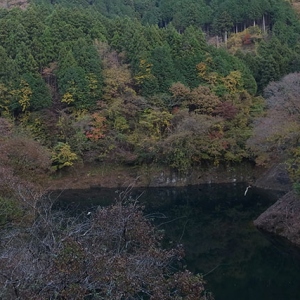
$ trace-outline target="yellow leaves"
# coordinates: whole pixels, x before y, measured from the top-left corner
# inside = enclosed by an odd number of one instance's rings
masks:
[[[74,101],[73,95],[69,92],[66,92],[63,96],[61,100],[62,103],[65,103],[69,105],[73,103],[74,103],[75,99]]]
[[[42,122],[40,118],[39,117],[35,117],[32,121],[28,126],[29,129],[31,133],[33,133],[34,136],[40,139],[41,138],[43,138],[45,136],[44,127]]]
[[[198,72],[198,76],[202,79],[206,81],[211,85],[215,86],[218,82],[220,78],[219,79],[220,75],[215,72],[210,72],[208,69],[208,61],[206,58],[206,62],[202,62],[197,65],[196,67],[199,73]]]
[[[89,73],[87,77],[87,78],[89,82],[89,87],[91,90],[95,90],[97,87],[98,81],[95,74],[91,73]]]
[[[201,78],[205,78],[206,76],[207,70],[207,66],[204,62],[200,62],[202,63],[199,63],[196,67],[199,73],[198,74]]]
[[[2,83],[0,83],[0,107],[2,115],[7,117],[12,113],[11,111],[12,107],[16,105],[18,103],[20,106],[23,113],[27,111],[30,107],[30,100],[32,95],[32,91],[29,85],[25,80],[21,80],[19,85],[17,89],[13,89],[10,85],[6,85]]]
[[[76,154],[71,151],[71,148],[69,144],[67,143],[60,142],[54,147],[52,155],[52,162],[54,166],[55,169],[60,169],[65,167],[72,166],[74,161],[76,161],[78,158]]]
[[[20,105],[23,113],[24,112],[30,107],[30,100],[32,93],[32,91],[29,85],[26,81],[22,80],[21,81],[21,86],[22,86],[20,90],[19,97],[20,97],[18,102],[19,102]]]
[[[208,69],[209,64],[211,63],[209,58],[208,58],[203,62],[199,63],[196,67],[198,71],[198,76],[202,79],[206,81],[207,83],[213,87],[217,87],[218,85],[222,85],[225,87],[229,94],[234,94],[242,91],[243,90],[243,86],[242,75],[240,71],[231,71],[227,76],[223,77],[219,74],[215,72],[210,72]]]
[[[298,182],[299,184],[300,176],[300,167],[299,169],[300,161],[300,147],[296,147],[291,150],[291,155],[292,157],[288,160],[287,167],[288,172],[290,177],[293,181],[294,182]]]
[[[188,103],[189,109],[191,112],[192,110],[198,113],[203,114],[210,115],[214,112],[215,108],[220,104],[220,99],[206,86],[199,86],[196,88],[194,88],[190,94],[190,99]]]
[[[239,71],[231,71],[226,77],[222,78],[222,81],[224,85],[231,95],[241,91],[243,87],[242,80],[241,72]]]
[[[114,122],[114,129],[118,130],[116,131],[124,132],[128,130],[129,128],[129,126],[127,120],[122,116],[117,116]]]
[[[211,73],[207,74],[206,78],[204,78],[209,84],[214,86],[217,85],[218,81],[219,83],[220,75],[218,73],[214,72],[209,72]]]
[[[95,96],[96,92],[98,88],[99,83],[95,74],[93,73],[89,73],[86,78],[87,78],[88,84],[89,89],[92,96]]]
[[[10,115],[10,111],[8,106],[6,105],[0,104],[0,108],[1,114],[3,117],[9,117]]]
[[[106,100],[111,101],[111,100],[121,96],[124,93],[125,89],[129,87],[131,83],[131,75],[129,69],[124,65],[122,66],[114,66],[110,68],[108,68],[103,71],[105,87],[104,88],[104,93],[103,98]]]
[[[152,138],[157,139],[161,138],[161,137],[166,129],[170,126],[170,122],[173,117],[173,115],[166,111],[153,110],[147,109],[144,113],[139,123],[147,132]]]
[[[247,52],[255,52],[256,50],[256,43],[263,38],[262,32],[258,26],[251,26],[244,30],[244,31],[233,34],[231,34],[227,42],[227,47],[228,51],[232,54],[234,54],[239,50],[241,50]]]
[[[132,79],[131,72],[128,65],[124,64],[122,61],[122,57],[114,51],[110,50],[108,46],[104,43],[99,50],[101,55],[103,59],[103,64],[104,68],[103,72],[104,78],[103,99],[110,102],[114,99],[119,98],[126,92],[126,89],[132,89],[130,88],[132,84]]]
[[[213,63],[212,57],[208,55],[205,60],[205,61],[200,62],[197,66],[196,64],[196,68],[198,71],[198,76],[202,79],[208,81],[212,81],[209,78],[212,76],[210,71],[209,70],[209,65],[210,67]]]
[[[151,72],[152,66],[154,66],[145,59],[141,59],[140,62],[139,67],[139,71],[135,77],[134,78],[135,82],[140,85],[141,84],[145,81],[145,80],[154,78],[154,76]]]

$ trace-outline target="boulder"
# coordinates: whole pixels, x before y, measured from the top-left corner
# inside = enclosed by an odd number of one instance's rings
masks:
[[[300,196],[295,193],[294,191],[290,191],[282,197],[274,204],[263,213],[254,221],[254,225],[259,229],[278,235],[285,238],[298,247],[300,247]]]

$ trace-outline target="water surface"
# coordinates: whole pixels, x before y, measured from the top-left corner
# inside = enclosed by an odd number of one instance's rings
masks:
[[[216,300],[233,300],[237,299],[248,300],[295,300],[300,299],[300,286],[299,282],[300,268],[300,262],[298,251],[279,240],[258,231],[253,225],[253,220],[268,207],[275,202],[280,194],[253,188],[249,189],[247,195],[243,196],[247,185],[241,184],[210,185],[192,186],[184,188],[159,188],[137,189],[130,192],[133,199],[139,197],[139,201],[146,204],[145,213],[157,216],[155,223],[160,229],[164,229],[167,237],[167,244],[174,244],[180,243],[184,245],[186,253],[185,263],[190,270],[196,273],[202,273],[207,281],[207,287],[215,296]],[[98,205],[108,205],[112,199],[119,197],[121,190],[112,189],[92,189],[87,191],[67,191],[62,194],[60,200],[61,205],[70,209],[78,211],[90,209]]]

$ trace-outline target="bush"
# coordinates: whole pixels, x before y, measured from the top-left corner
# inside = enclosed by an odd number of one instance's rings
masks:
[[[117,200],[112,206],[99,208],[91,213],[72,218],[61,212],[54,213],[51,209],[53,203],[42,200],[37,207],[36,213],[37,217],[32,226],[14,231],[2,231],[2,237],[4,248],[0,248],[0,282],[1,288],[0,295],[2,299],[100,299],[114,300],[129,299],[167,299],[206,300],[213,299],[209,294],[205,294],[203,278],[179,267],[178,261],[184,256],[180,245],[173,249],[161,249],[162,235],[143,214],[142,207],[132,200],[126,198]]]
[[[52,163],[53,167],[55,170],[62,169],[62,168],[72,166],[74,162],[78,159],[77,155],[71,151],[71,148],[69,144],[60,142],[54,147],[52,157]]]

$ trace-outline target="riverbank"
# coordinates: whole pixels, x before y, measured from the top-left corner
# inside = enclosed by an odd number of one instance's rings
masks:
[[[253,184],[266,170],[258,168],[249,163],[230,166],[211,166],[194,168],[188,172],[183,174],[155,165],[149,166],[130,167],[117,165],[104,165],[100,164],[86,165],[78,165],[67,170],[63,170],[53,176],[47,183],[47,189],[52,190],[79,189],[85,189],[99,187],[115,188],[132,186],[139,187],[178,187],[190,185],[217,183],[223,183],[246,182]]]
[[[258,229],[283,238],[297,247],[300,248],[300,195],[292,190],[292,184],[287,173],[285,164],[281,163],[282,164],[276,164],[269,169],[258,178],[255,184],[257,187],[261,187],[267,189],[280,190],[286,192],[285,195],[278,199],[278,201],[271,206],[256,219],[253,223]]]
[[[75,190],[106,187],[104,188],[125,188],[130,186],[139,187],[181,187],[191,185],[221,183],[231,183],[246,182],[260,188],[287,192],[287,194],[281,198],[254,221],[254,225],[258,228],[267,232],[278,235],[285,238],[295,245],[300,247],[300,201],[299,196],[292,192],[289,192],[291,185],[284,164],[277,164],[268,169],[259,168],[249,164],[243,164],[232,166],[213,166],[200,168],[196,168],[185,174],[181,174],[153,165],[150,167],[124,167],[117,165],[77,165],[76,167],[61,171],[49,180],[47,189],[52,190]]]

